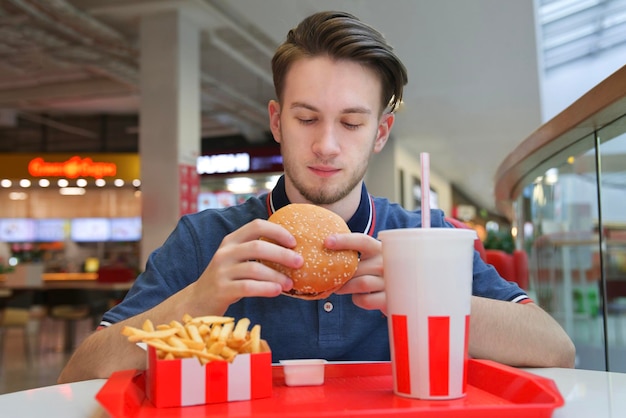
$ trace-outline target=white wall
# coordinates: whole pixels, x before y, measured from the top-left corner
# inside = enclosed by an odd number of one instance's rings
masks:
[[[547,122],[570,105],[595,86],[626,64],[626,44],[597,55],[592,56],[555,68],[540,76],[541,102],[542,109],[541,113],[543,122]]]
[[[413,178],[421,180],[421,165],[419,159],[402,147],[395,138],[390,138],[382,152],[374,156],[366,176],[366,184],[369,192],[375,196],[385,197],[391,201],[399,203],[409,210],[418,209],[414,207],[413,190]],[[439,208],[443,210],[447,215],[451,215],[452,203],[452,189],[450,183],[437,173],[431,170],[430,175],[431,188],[437,191]],[[404,202],[400,202],[402,194],[400,187],[399,170],[402,170],[404,178]]]

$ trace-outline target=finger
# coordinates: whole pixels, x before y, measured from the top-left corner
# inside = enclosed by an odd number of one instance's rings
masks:
[[[277,263],[285,266],[286,267],[296,269],[301,267],[304,263],[302,255],[295,251],[281,246],[274,243],[262,240],[254,240],[243,244],[237,248],[239,255],[239,259],[244,260],[263,260]]]
[[[284,290],[279,284],[269,281],[263,281],[248,279],[243,279],[239,280],[235,280],[229,283],[232,287],[232,294],[241,295],[239,298],[244,297],[275,297],[280,295]]]
[[[279,285],[282,291],[289,291],[293,286],[293,282],[289,277],[270,267],[255,261],[249,261],[251,262],[240,263],[232,267],[230,274],[234,277],[234,281],[243,280],[251,280],[267,282],[271,282]]]
[[[355,250],[359,252],[362,258],[369,258],[377,255],[381,253],[382,249],[381,243],[374,238],[362,233],[352,233],[348,234],[332,234],[325,239],[325,246],[330,249],[339,250]]]
[[[291,289],[292,285],[291,280],[274,271],[266,275],[255,273],[251,273],[245,265],[260,265],[260,263],[252,261],[253,262],[240,263],[232,267],[226,271],[221,280],[213,282],[209,285],[211,294],[213,295],[212,300],[220,306],[225,305],[226,308],[232,304],[245,297],[274,297],[279,295],[284,291]]]
[[[234,241],[238,243],[249,241],[256,240],[262,237],[274,242],[279,245],[288,248],[293,248],[296,244],[296,239],[287,229],[277,224],[261,219],[255,219],[232,233],[225,237],[224,242],[229,242]]]
[[[364,294],[384,291],[384,282],[381,276],[363,275],[365,276],[355,276],[343,285],[340,289],[335,292],[338,294]]]
[[[301,267],[304,262],[303,257],[297,252],[268,241],[257,239],[245,242],[238,242],[234,239],[227,243],[223,242],[213,258],[212,264],[218,269],[223,271],[228,269],[234,265],[240,263],[246,263],[251,260],[265,260],[276,263],[280,263],[286,267],[296,269]]]
[[[365,294],[353,294],[352,299],[354,304],[364,309],[371,310],[379,310],[386,314],[386,296],[385,292],[375,292],[377,293]]]
[[[359,233],[354,233],[350,234],[338,234],[329,236],[326,243],[329,244],[329,248],[338,249],[352,249],[358,251],[360,255],[358,267],[353,279],[347,283],[352,283],[356,278],[363,276],[370,276],[374,278],[378,278],[382,282],[383,269],[382,252],[382,246],[381,242],[365,234]],[[351,286],[355,286],[354,282]]]

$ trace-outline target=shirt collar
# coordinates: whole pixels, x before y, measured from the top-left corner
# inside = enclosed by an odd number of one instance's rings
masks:
[[[375,228],[376,218],[375,207],[373,199],[368,193],[364,183],[362,185],[360,202],[356,212],[347,223],[348,226],[352,232],[361,232],[373,236]],[[280,208],[289,204],[290,202],[286,194],[284,175],[282,174],[272,192],[267,195],[266,202],[268,213],[268,217]]]

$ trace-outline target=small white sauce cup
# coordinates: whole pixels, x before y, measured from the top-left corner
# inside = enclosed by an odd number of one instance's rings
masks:
[[[311,386],[322,385],[324,382],[324,368],[327,361],[322,359],[295,359],[291,360],[280,360],[279,362],[284,368],[285,383],[289,386]]]

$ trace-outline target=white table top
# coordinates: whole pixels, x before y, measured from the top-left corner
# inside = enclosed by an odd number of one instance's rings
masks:
[[[622,418],[626,416],[626,374],[574,369],[564,369],[549,368],[545,369],[525,369],[535,374],[552,379],[557,385],[565,401],[565,405],[554,411],[553,418]],[[0,395],[0,415],[4,417],[89,418],[107,417],[108,415],[94,398],[105,382],[104,378],[69,384],[57,385]]]
[[[546,369],[525,369],[535,374],[554,380],[565,402],[564,406],[555,410],[552,418],[581,418],[585,417],[610,418],[626,417],[626,374],[577,369],[564,369],[548,368]]]
[[[26,418],[35,417],[58,418],[64,417],[69,418],[91,418],[108,417],[109,415],[94,397],[107,380],[97,379],[87,381],[57,385],[27,390],[0,395],[0,416],[5,417]]]

